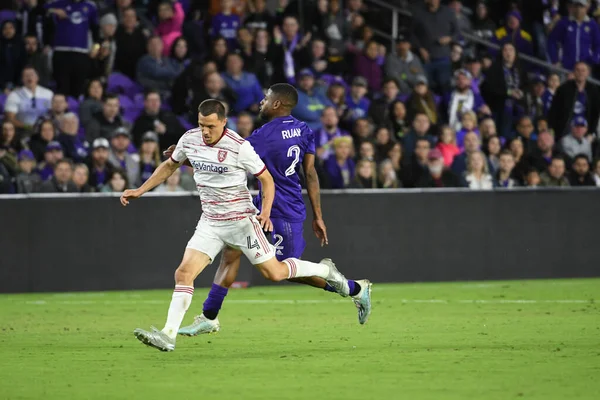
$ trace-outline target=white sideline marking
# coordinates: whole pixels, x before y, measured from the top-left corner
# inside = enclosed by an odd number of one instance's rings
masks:
[[[594,299],[586,300],[565,299],[549,300],[531,300],[521,299],[513,300],[505,299],[483,300],[455,300],[433,299],[379,299],[375,298],[373,302],[398,301],[408,304],[413,303],[417,304],[421,303],[430,304],[450,304],[454,303],[465,304],[576,304],[595,303]],[[47,300],[25,301],[24,303],[30,305],[47,305],[51,304],[72,305],[87,305],[102,304],[106,305],[117,304],[127,305],[144,304],[168,304],[170,300],[163,300]],[[241,304],[314,304],[337,303],[348,302],[348,300],[343,300],[339,299],[333,300],[310,300],[306,299],[302,300],[280,299],[228,299],[226,303]]]

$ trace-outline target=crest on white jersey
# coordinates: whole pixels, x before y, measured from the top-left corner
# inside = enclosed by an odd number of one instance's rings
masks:
[[[224,150],[219,150],[218,153],[218,160],[219,162],[223,162],[226,158],[228,153]]]

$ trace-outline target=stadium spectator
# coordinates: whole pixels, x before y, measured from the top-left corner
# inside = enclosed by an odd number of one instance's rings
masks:
[[[370,41],[366,46],[363,52],[357,55],[355,58],[353,73],[356,76],[362,76],[368,81],[368,89],[373,93],[377,91],[381,88],[383,77],[383,72],[381,66],[381,61],[379,58],[379,47],[378,43],[374,41]]]
[[[89,76],[105,79],[110,75],[113,70],[117,47],[115,39],[115,35],[117,27],[117,19],[114,14],[109,13],[104,15],[100,20],[100,41],[99,45],[94,47],[90,54],[90,69]]]
[[[85,91],[85,99],[80,103],[79,110],[79,114],[81,125],[85,127],[92,121],[94,114],[102,112],[103,106],[102,100],[104,92],[104,88],[101,81],[98,79],[91,79],[89,82]]]
[[[266,5],[266,0],[254,0],[253,4],[253,8],[250,13],[249,12],[244,21],[244,26],[245,26],[255,33],[259,30],[265,30],[269,32],[272,32],[275,25],[275,19],[271,12],[267,9]]]
[[[431,144],[429,140],[421,137],[416,140],[415,150],[413,154],[405,153],[407,162],[402,177],[403,185],[406,187],[416,187],[417,183],[422,176],[427,173],[428,163],[428,156],[431,149]]]
[[[426,74],[420,60],[411,50],[411,44],[408,35],[400,34],[396,43],[396,53],[388,55],[385,60],[384,69],[386,77],[394,78],[400,84],[400,93],[404,95],[409,95],[416,83],[417,76]]]
[[[551,161],[553,156],[559,154],[554,149],[554,145],[555,143],[553,135],[546,131],[538,133],[536,147],[532,149],[531,155],[529,157],[528,164],[532,167],[539,171],[546,171]]]
[[[464,67],[471,75],[471,89],[474,94],[481,94],[481,86],[485,78],[482,71],[482,64],[481,60],[477,57],[471,54],[465,56]]]
[[[545,85],[545,79],[543,76],[536,74],[534,78],[531,80],[531,84],[530,91],[525,95],[526,113],[532,120],[536,120],[545,116],[546,112],[544,102],[544,94],[546,90]]]
[[[436,99],[429,87],[427,78],[424,76],[418,76],[414,90],[406,102],[409,120],[413,120],[417,114],[422,113],[426,114],[432,124],[435,125],[439,122],[440,116],[437,109]]]
[[[584,62],[593,65],[600,63],[600,28],[596,22],[588,16],[589,4],[589,0],[570,0],[571,4],[570,15],[561,18],[550,32],[547,42],[547,48],[550,61],[554,64],[572,70],[575,66],[577,62]]]
[[[422,188],[440,188],[461,187],[460,182],[456,175],[451,171],[444,168],[444,164],[443,157],[440,151],[436,149],[431,149],[426,156],[427,163],[416,183],[415,187]],[[423,141],[422,143],[427,143]]]
[[[470,72],[465,69],[459,69],[454,73],[455,83],[455,87],[453,91],[446,95],[445,103],[450,126],[457,131],[462,128],[460,121],[463,114],[469,111],[485,115],[490,115],[491,111],[484,101],[480,94],[476,93],[472,90],[472,77]],[[461,141],[459,139],[459,147]]]
[[[241,25],[241,21],[239,16],[233,13],[233,0],[221,0],[221,11],[212,17],[211,26],[211,36],[214,38],[219,36],[226,39],[229,49],[234,51],[236,43],[236,32]]]
[[[242,58],[245,71],[256,73],[265,67],[264,59],[263,55],[255,52],[254,45],[254,37],[248,28],[242,27],[237,31],[237,52]]]
[[[41,45],[48,45],[47,41],[50,37],[50,26],[46,11],[44,7],[44,1],[34,0],[26,0],[21,1],[20,12],[17,17],[18,34],[22,36],[33,35],[40,41]]]
[[[197,122],[197,110],[200,103],[205,100],[210,98],[219,100],[228,105],[235,103],[236,95],[230,88],[226,86],[222,77],[218,72],[214,71],[204,75],[203,83],[200,87],[196,86],[192,86],[191,89],[193,92],[189,108],[189,120],[194,126]]]
[[[78,134],[79,128],[79,119],[75,113],[70,112],[63,115],[59,120],[59,128],[60,132],[57,139],[63,148],[65,153],[65,156],[75,162],[80,163],[86,159],[88,155],[88,143],[82,140]]]
[[[453,42],[450,47],[450,53],[451,73],[453,74],[464,66],[464,48],[460,42]]]
[[[326,41],[328,58],[329,70],[336,75],[341,75],[347,70],[344,61],[344,57],[347,49],[350,27],[348,22],[341,11],[340,0],[329,0],[327,13],[322,15],[321,26],[322,35]]]
[[[119,71],[134,81],[136,77],[136,68],[139,61],[146,53],[146,47],[147,35],[143,28],[138,23],[137,11],[131,7],[124,10],[122,16],[121,23],[117,30],[115,35],[116,47],[114,66],[115,71]]]
[[[435,139],[429,132],[431,124],[427,114],[421,112],[416,114],[413,121],[411,130],[404,138],[404,149],[407,156],[411,155],[415,149],[417,139],[422,138],[427,139],[430,143],[432,148],[435,142]]]
[[[570,186],[569,182],[565,176],[566,167],[565,164],[565,160],[560,156],[554,156],[552,159],[547,171],[540,173],[540,181],[539,185],[546,187],[566,187]]]
[[[345,97],[346,99],[346,89],[344,84],[336,81],[330,83],[326,94],[327,98],[331,101],[335,108],[338,116],[342,116],[346,110]]]
[[[392,135],[398,140],[402,140],[405,134],[408,133],[409,127],[407,121],[407,113],[406,106],[400,100],[396,100],[390,105],[389,110],[389,122],[385,124],[388,125],[392,130]]]
[[[225,82],[236,94],[236,101],[232,106],[232,111],[236,114],[242,111],[249,111],[257,115],[259,109],[259,105],[264,96],[261,86],[255,74],[250,72],[245,72],[243,69],[244,64],[241,56],[235,52],[228,55],[226,65],[226,72],[222,75]]]
[[[33,66],[38,73],[39,79],[39,85],[47,87],[50,83],[51,76],[50,65],[50,60],[48,55],[40,49],[38,38],[33,34],[29,34],[24,37],[25,51],[25,64]]]
[[[413,37],[421,58],[425,64],[425,68],[434,89],[443,92],[448,88],[451,76],[450,63],[450,45],[458,33],[456,17],[454,13],[446,6],[440,4],[440,0],[427,0],[424,7],[416,7],[413,16]]]
[[[373,142],[369,141],[363,141],[360,145],[358,150],[357,161],[362,160],[367,160],[373,162],[375,161],[375,146]]]
[[[294,61],[302,58],[305,47],[310,41],[312,34],[309,32],[302,36],[299,31],[300,26],[296,17],[289,15],[284,18],[281,30],[276,27],[274,30],[274,40],[277,46],[273,54],[276,69],[282,68],[282,71],[275,71],[276,77],[282,73],[284,79],[291,83],[295,83],[295,79],[298,67]],[[302,75],[300,72],[299,76],[301,79]]]
[[[54,169],[58,161],[64,159],[64,155],[63,150],[59,142],[55,141],[51,141],[46,147],[43,156],[43,161],[37,165],[37,172],[40,176],[43,181],[47,181],[52,177],[54,173]]]
[[[16,177],[16,181],[17,193],[33,193],[38,191],[42,181],[39,175],[35,171],[36,163],[34,155],[30,150],[22,150],[18,156],[18,162],[19,172]]]
[[[600,159],[595,159],[593,163],[593,178],[597,187],[600,187]]]
[[[497,132],[496,125],[494,119],[490,118],[484,118],[479,121],[479,131],[481,139],[484,140],[488,139],[493,136],[497,136]]]
[[[506,43],[502,46],[500,55],[490,68],[486,74],[486,78],[482,86],[482,95],[492,112],[497,126],[499,135],[505,138],[510,138],[514,118],[522,113],[524,98],[524,94],[521,88],[527,86],[527,79],[525,71],[520,65],[517,55],[515,47],[512,43]]]
[[[97,137],[92,144],[92,151],[88,166],[90,172],[89,179],[89,183],[97,192],[108,181],[108,177],[114,168],[108,161],[109,153],[109,141],[103,137]]]
[[[10,153],[17,155],[16,154],[24,147],[17,136],[15,126],[10,121],[4,120],[1,124],[2,128],[0,134],[0,146],[1,146]]]
[[[143,135],[149,131],[153,131],[159,135],[160,149],[167,149],[172,143],[177,143],[179,139],[183,134],[185,130],[181,125],[176,116],[172,112],[161,109],[161,99],[159,93],[153,90],[148,90],[144,96],[144,108],[142,112],[135,121],[132,130],[133,141],[136,147],[141,146]],[[133,184],[135,181],[130,180]]]
[[[492,176],[489,172],[487,159],[483,152],[478,150],[469,154],[467,157],[467,167],[464,175],[464,179],[468,188],[478,190],[492,190],[494,185]]]
[[[590,166],[588,158],[585,154],[580,154],[575,156],[571,167],[571,171],[568,175],[568,179],[570,186],[595,186],[595,182],[593,177],[590,171]]]
[[[358,189],[373,189],[377,188],[375,173],[375,164],[367,159],[361,159],[356,166],[355,175],[352,181],[349,186],[349,188]]]
[[[551,73],[548,75],[546,87],[542,96],[542,99],[544,107],[544,115],[547,116],[551,108],[552,101],[557,90],[561,83],[559,75],[555,73]]]
[[[73,173],[72,180],[76,187],[79,193],[89,193],[95,190],[90,186],[88,182],[89,176],[89,168],[84,164],[80,163],[74,165],[73,169]]]
[[[54,93],[54,95],[52,96],[50,108],[45,114],[39,117],[37,123],[48,119],[52,121],[57,128],[59,124],[59,119],[67,112],[68,108],[68,104],[65,95],[61,93]]]
[[[128,182],[135,185],[139,181],[140,173],[140,169],[139,156],[128,153],[128,148],[131,143],[131,136],[127,129],[127,128],[122,127],[117,129],[112,133],[110,141],[111,148],[109,154],[108,161],[117,169],[123,170],[127,177]]]
[[[493,38],[495,43],[501,46],[507,43],[513,44],[518,53],[522,53],[530,56],[534,56],[534,51],[532,38],[530,34],[521,28],[522,16],[518,10],[512,10],[505,17],[506,25],[496,30]]]
[[[118,169],[114,169],[109,173],[108,178],[106,184],[101,187],[100,192],[109,193],[119,193],[130,187],[127,174],[122,170]]]
[[[160,152],[158,143],[159,141],[158,135],[154,131],[149,131],[143,134],[139,152],[140,162],[140,178],[135,180],[141,184],[142,184],[149,178],[161,162]]]
[[[372,140],[373,133],[374,131],[374,127],[372,123],[366,118],[359,118],[355,123],[353,129],[352,136],[354,140],[356,146],[360,146],[364,141],[368,141]]]
[[[336,138],[350,135],[346,132],[338,127],[339,120],[337,113],[334,107],[328,106],[322,111],[321,119],[322,127],[314,133],[315,139],[316,156],[321,161],[327,160],[333,153],[333,142]]]
[[[489,10],[487,4],[485,0],[478,0],[476,5],[474,19],[472,24],[473,34],[483,39],[490,41],[493,39],[497,26],[491,17],[490,19]],[[482,50],[482,46],[476,46],[479,52]]]
[[[467,32],[472,32],[471,22],[468,17],[465,13],[465,11],[462,0],[450,0],[448,3],[449,8],[453,11],[456,17],[456,27],[459,33],[464,31]]]
[[[535,188],[540,186],[541,180],[539,172],[536,169],[532,168],[527,171],[526,177],[525,175],[524,185],[527,187],[531,188]]]
[[[525,154],[528,155],[532,151],[536,139],[535,130],[532,119],[526,115],[522,115],[518,120],[516,126],[516,132],[515,137],[520,138],[523,144]]]
[[[467,168],[467,160],[470,154],[475,152],[480,151],[480,140],[476,133],[470,132],[465,135],[464,140],[464,152],[454,157],[451,167],[452,172],[457,176],[462,176]],[[488,164],[488,172],[491,168],[489,164]],[[490,162],[486,159],[486,163]]]
[[[45,5],[49,14],[53,16],[55,34],[53,46],[54,52],[52,57],[54,77],[57,85],[57,91],[76,98],[83,92],[85,80],[89,77],[90,65],[88,35],[90,31],[95,44],[99,40],[97,6],[94,2],[87,0],[75,2],[68,0],[59,0]]]
[[[209,60],[215,63],[219,72],[225,71],[227,55],[229,54],[227,46],[227,42],[223,37],[218,37],[213,40],[211,50],[211,55]]]
[[[120,24],[124,24],[128,16],[127,14],[129,10],[135,10],[134,5],[135,0],[116,0],[114,6],[110,8],[110,6],[105,9],[105,13],[113,13],[117,18]],[[143,13],[137,16],[136,21],[136,26],[139,25],[144,31],[147,36],[148,36],[153,28],[152,22],[144,16],[144,11],[146,8],[142,6],[139,10]],[[153,1],[151,2],[157,5],[158,2]],[[113,3],[111,1],[107,3]]]
[[[350,90],[345,99],[346,111],[343,117],[342,124],[351,126],[357,119],[365,117],[368,113],[371,102],[366,96],[367,92],[367,81],[362,77],[354,77],[351,85]]]
[[[508,148],[514,156],[516,165],[513,171],[513,177],[519,181],[520,183],[524,181],[525,176],[530,168],[528,162],[528,158],[524,150],[524,145],[522,139],[518,137],[514,137],[508,144]]]
[[[508,150],[504,150],[500,153],[499,162],[499,166],[496,173],[494,177],[494,187],[501,188],[513,188],[519,186],[519,182],[512,178],[512,173],[515,166],[515,162],[513,154]]]
[[[236,127],[236,131],[242,138],[246,138],[250,136],[254,130],[254,120],[251,114],[243,112],[238,115]]]
[[[322,126],[320,118],[321,114],[325,108],[333,106],[331,102],[325,95],[320,87],[316,87],[314,75],[310,69],[304,69],[299,72],[298,83],[298,104],[294,109],[292,115],[297,118],[305,122],[314,131],[319,130]]]
[[[36,132],[31,138],[29,142],[29,147],[35,155],[37,161],[39,162],[44,159],[44,154],[49,143],[55,141],[57,138],[58,133],[56,127],[51,120],[46,120],[40,122],[37,126]]]
[[[397,142],[394,142],[392,147],[387,151],[387,157],[391,162],[397,177],[400,181],[400,185],[402,183],[401,180],[403,172],[403,151],[401,143]]]
[[[176,39],[182,35],[182,28],[185,16],[182,4],[176,0],[171,0],[171,2],[163,1],[158,5],[158,25],[156,29],[156,34],[161,38],[164,45],[163,54],[165,56],[169,55],[171,51],[171,48]]]
[[[263,88],[267,88],[272,85],[272,83],[284,81],[283,72],[283,67],[275,65],[275,58],[273,54],[275,48],[272,44],[269,32],[263,29],[257,31],[255,35],[254,52],[254,60],[262,68],[256,71],[257,76]],[[261,60],[260,62],[256,60]]]
[[[376,161],[380,162],[387,158],[389,151],[393,148],[395,143],[392,139],[390,131],[387,127],[381,126],[376,129],[375,134],[376,157]]]
[[[177,169],[171,176],[169,176],[165,182],[157,187],[154,191],[158,193],[186,192],[181,185],[181,169]]]
[[[98,137],[108,138],[116,130],[121,127],[127,126],[127,124],[120,115],[120,101],[118,96],[114,94],[107,94],[104,99],[102,109],[102,111],[94,114],[92,119],[85,128],[85,132],[86,138],[89,142],[93,142]]]
[[[24,61],[25,55],[21,38],[17,35],[15,21],[7,20],[1,24],[0,49],[0,64],[2,67],[0,70],[0,89],[3,90],[7,89],[10,90],[19,85],[22,65]]]
[[[559,140],[568,133],[571,121],[577,117],[581,117],[585,118],[589,126],[595,130],[600,116],[600,90],[594,85],[587,82],[590,72],[589,66],[583,62],[579,62],[575,65],[574,72],[574,79],[566,81],[556,90],[548,116],[548,121],[555,134],[556,139]]]
[[[163,55],[164,46],[160,37],[154,36],[149,39],[147,43],[147,50],[148,54],[144,56],[138,61],[136,71],[137,81],[146,89],[157,89],[162,92],[169,91],[175,79],[182,71],[180,66],[173,60]]]
[[[582,117],[576,117],[571,124],[571,130],[570,134],[563,137],[560,141],[560,148],[562,153],[572,160],[579,154],[584,154],[591,163],[592,157],[592,146],[590,141],[586,136],[588,133],[588,122]]]
[[[399,92],[399,84],[394,78],[388,78],[383,82],[382,91],[382,96],[378,97],[371,103],[368,111],[368,115],[376,125],[382,125],[386,123],[389,117],[390,105],[394,102],[398,100]],[[360,77],[361,80],[365,78]]]
[[[53,175],[50,179],[42,183],[39,188],[39,191],[45,193],[74,193],[79,191],[72,181],[73,169],[72,161],[65,159],[61,159],[56,162]]]
[[[22,79],[23,85],[21,88],[14,90],[8,95],[4,108],[6,119],[12,122],[16,128],[27,131],[31,129],[39,117],[45,113],[50,107],[53,92],[45,87],[38,85],[39,79],[38,75],[35,69],[30,66],[26,66],[22,72]]]
[[[390,189],[397,188],[401,185],[398,179],[392,163],[389,159],[385,159],[379,164],[378,173],[378,187],[382,189]]]
[[[454,130],[449,126],[445,125],[440,128],[440,139],[436,146],[436,147],[441,153],[444,159],[444,166],[449,167],[451,166],[455,156],[461,153],[461,151],[456,143],[456,135]]]
[[[484,141],[484,152],[489,161],[490,173],[494,174],[498,171],[500,160],[500,156],[502,148],[499,136],[492,136]]]
[[[469,132],[473,132],[480,136],[479,130],[477,128],[477,115],[472,111],[467,111],[461,114],[460,120],[460,124],[461,128],[456,132],[456,138],[457,144],[462,150],[464,143],[464,138],[465,134]]]
[[[333,142],[334,152],[324,163],[324,169],[326,172],[331,189],[342,189],[349,186],[355,171],[355,163],[350,156],[351,156],[352,146],[352,138],[348,136],[337,137]]]

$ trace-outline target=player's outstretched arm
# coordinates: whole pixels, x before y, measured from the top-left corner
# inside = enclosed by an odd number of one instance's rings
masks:
[[[323,220],[320,199],[320,186],[317,172],[314,165],[315,159],[315,155],[306,153],[304,157],[303,165],[306,181],[306,186],[313,213],[313,221],[312,225],[314,233],[321,242],[321,246],[328,244],[328,240],[326,226]]]
[[[120,200],[123,206],[127,206],[129,204],[129,200],[136,199],[165,181],[169,177],[173,174],[176,169],[181,165],[169,158],[158,166],[158,167],[147,181],[143,185],[136,189],[129,189],[124,192],[121,197]]]
[[[273,227],[272,223],[270,219],[270,215],[275,194],[275,187],[274,182],[272,176],[266,168],[261,174],[257,176],[257,177],[261,184],[261,213],[257,217],[264,231],[273,232]]]

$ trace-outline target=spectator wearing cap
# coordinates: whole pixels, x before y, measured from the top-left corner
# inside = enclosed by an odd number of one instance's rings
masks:
[[[326,173],[331,189],[342,189],[349,186],[355,174],[355,163],[351,156],[353,142],[351,136],[342,136],[334,139],[333,142],[333,147],[334,151],[324,163],[323,167]]]
[[[389,54],[386,58],[384,66],[385,76],[396,79],[400,86],[400,93],[406,95],[410,94],[416,83],[417,76],[425,74],[424,68],[419,59],[411,50],[411,44],[409,40],[408,35],[400,34],[396,44],[396,53]]]
[[[545,187],[569,187],[570,185],[568,180],[565,175],[566,169],[566,164],[564,158],[558,155],[553,157],[547,171],[540,173],[540,186]]]
[[[82,140],[78,134],[79,130],[79,119],[75,113],[69,112],[63,115],[59,120],[59,126],[60,132],[58,136],[58,140],[61,144],[64,150],[66,157],[77,163],[83,162],[88,157],[88,143]]]
[[[156,89],[161,92],[168,92],[171,88],[173,82],[182,71],[181,67],[172,59],[163,55],[164,46],[160,37],[154,36],[149,39],[147,43],[147,54],[139,59],[136,68],[136,73],[137,81],[146,89]]]
[[[21,73],[23,85],[21,88],[12,91],[7,97],[4,108],[6,119],[12,122],[16,128],[23,130],[31,130],[38,118],[47,112],[50,107],[53,94],[51,90],[38,85],[39,78],[35,69],[30,66],[26,66]]]
[[[336,138],[349,135],[347,132],[339,128],[339,119],[335,107],[326,107],[323,111],[321,118],[322,128],[316,131],[315,132],[315,140],[316,156],[320,161],[324,161],[330,157],[333,152],[333,142]]]
[[[42,51],[38,37],[34,34],[30,33],[24,37],[25,53],[25,64],[33,66],[39,74],[39,84],[43,86],[49,86],[51,76],[49,55]]]
[[[151,131],[159,135],[159,149],[165,149],[170,145],[177,142],[184,133],[185,129],[178,120],[176,116],[170,111],[161,109],[161,99],[158,91],[152,90],[147,90],[144,95],[144,108],[142,112],[135,121],[132,130],[133,141],[136,147],[139,147],[143,141],[143,136],[146,132]]]
[[[500,153],[499,160],[499,166],[497,171],[494,177],[494,187],[499,188],[513,188],[519,186],[519,182],[511,176],[516,165],[515,161],[514,156],[509,150],[504,150]]]
[[[25,56],[22,41],[16,30],[15,22],[11,20],[7,20],[2,22],[0,34],[0,64],[2,67],[0,70],[0,90],[11,90],[19,84],[19,80],[21,69]]]
[[[446,95],[444,102],[447,113],[450,126],[457,131],[462,129],[461,121],[462,115],[466,112],[472,111],[478,114],[490,115],[491,111],[484,101],[480,94],[473,92],[472,87],[472,77],[470,72],[465,69],[460,69],[455,72],[454,76],[455,80],[454,85],[454,90]]]
[[[143,134],[140,146],[139,145],[140,171],[140,177],[132,183],[142,185],[153,173],[161,161],[158,135],[152,131],[148,131]]]
[[[440,116],[437,107],[437,102],[429,86],[427,78],[423,75],[417,77],[416,84],[413,92],[407,100],[406,102],[408,117],[411,121],[417,113],[422,113],[426,114],[432,124],[435,125],[439,122]]]
[[[543,97],[546,89],[545,86],[545,77],[541,75],[536,74],[532,80],[529,92],[525,95],[526,113],[529,116],[534,120],[536,120],[545,116],[545,110],[544,101]]]
[[[596,65],[600,63],[600,28],[596,22],[587,15],[589,8],[589,0],[571,0],[571,16],[561,18],[549,35],[547,43],[550,60],[553,64],[561,66],[569,70],[573,69],[578,61],[584,62],[592,65]]]
[[[389,117],[389,112],[391,104],[397,100],[398,100],[400,87],[398,82],[393,78],[386,78],[382,87],[382,95],[376,98],[370,105],[368,115],[376,125],[382,125],[386,123]]]
[[[129,182],[133,184],[139,180],[140,174],[140,169],[139,158],[137,154],[131,154],[128,152],[128,148],[131,143],[131,136],[126,128],[122,127],[117,129],[112,135],[110,141],[111,148],[108,160],[115,168],[124,170],[127,176]]]
[[[233,0],[221,0],[221,11],[212,17],[210,33],[212,38],[218,37],[222,37],[226,39],[230,50],[234,50],[236,43],[236,32],[241,25],[241,21],[239,16],[233,13]]]
[[[531,56],[533,56],[533,44],[531,35],[521,28],[522,17],[519,11],[513,10],[508,12],[505,18],[505,26],[502,27],[496,30],[494,34],[493,42],[500,46],[506,43],[512,43],[518,52]]]
[[[554,148],[555,146],[554,136],[548,131],[543,131],[538,133],[536,145],[532,150],[527,163],[538,171],[546,171],[554,155],[558,155],[558,151]]]
[[[560,141],[560,146],[561,152],[572,160],[577,154],[583,154],[588,158],[588,162],[592,160],[592,147],[591,142],[586,136],[588,133],[588,122],[581,116],[574,119],[571,124],[571,130],[570,134],[563,137]]]
[[[431,122],[429,118],[424,112],[419,112],[414,116],[412,124],[412,128],[408,134],[404,136],[404,140],[403,141],[405,154],[408,156],[412,155],[415,149],[416,143],[419,138],[423,138],[427,139],[430,143],[431,147],[433,147],[435,143],[435,138],[431,135],[429,133],[431,126]]]
[[[100,35],[101,41],[100,46],[96,46],[92,51],[90,55],[91,61],[90,72],[90,76],[107,78],[113,71],[115,62],[117,47],[115,35],[116,33],[118,20],[115,15],[111,13],[104,15],[100,20]]]
[[[29,150],[21,150],[18,155],[18,162],[19,172],[16,177],[16,181],[17,193],[33,193],[37,191],[42,182],[40,175],[34,172],[36,164],[34,154]]]
[[[450,168],[457,176],[462,176],[467,168],[467,160],[470,154],[480,151],[480,140],[476,133],[472,132],[468,132],[464,137],[464,152],[454,157],[452,164]],[[486,157],[486,160],[488,171],[493,170],[493,167],[490,163]]]
[[[185,16],[182,4],[176,0],[162,1],[158,7],[158,25],[155,33],[161,38],[164,45],[163,54],[165,56],[169,55],[173,44],[182,33],[182,28]]]
[[[423,7],[415,9],[413,18],[414,22],[412,35],[422,60],[425,64],[425,69],[434,89],[443,92],[447,90],[451,78],[450,59],[450,45],[459,33],[458,31],[456,17],[453,11],[446,6],[440,4],[440,0],[428,0]]]
[[[90,31],[94,43],[98,43],[99,36],[98,27],[98,17],[96,4],[88,0],[76,1],[61,0],[53,2],[47,2],[45,6],[54,21],[54,43],[53,64],[54,78],[57,84],[57,91],[76,98],[83,92],[85,81],[88,77],[90,64],[89,35]]]
[[[568,180],[571,186],[595,186],[595,181],[590,171],[590,163],[586,155],[582,154],[577,154],[574,158],[571,168],[571,171],[568,175]]]
[[[367,86],[368,84],[365,78],[359,76],[354,78],[352,81],[351,87],[345,102],[347,108],[343,118],[343,123],[351,126],[356,120],[367,116],[371,102],[366,96],[368,90]]]
[[[236,114],[243,111],[249,111],[257,115],[259,109],[259,105],[264,96],[261,86],[255,74],[250,72],[245,72],[243,69],[244,64],[241,55],[234,53],[227,55],[226,66],[226,70],[222,75],[224,81],[235,93],[237,98],[236,101],[232,106],[232,111]]]
[[[47,181],[52,177],[56,163],[64,158],[63,149],[58,141],[51,141],[46,147],[43,157],[43,161],[37,166],[37,172],[40,176],[43,181]]]
[[[476,55],[470,54],[465,57],[465,68],[471,75],[471,90],[476,94],[480,94],[481,92],[480,88],[483,82],[484,78],[482,71],[482,62]]]
[[[548,116],[548,121],[555,134],[557,140],[568,134],[570,127],[570,122],[577,117],[582,117],[587,121],[588,125],[595,130],[600,116],[600,90],[594,85],[587,82],[590,72],[589,66],[583,62],[579,62],[575,65],[574,74],[574,79],[566,81],[556,90]]]
[[[72,180],[76,187],[79,193],[87,193],[94,192],[94,188],[91,187],[88,182],[89,178],[89,168],[84,163],[74,164]]]
[[[66,159],[62,159],[57,161],[54,167],[53,176],[48,180],[42,183],[39,189],[40,192],[47,193],[74,193],[78,192],[78,189],[72,181],[73,169],[73,164],[71,160]]]
[[[136,78],[136,66],[138,62],[146,53],[146,46],[147,34],[139,23],[137,13],[134,8],[130,7],[123,10],[121,22],[115,34],[116,50],[114,64],[114,70],[120,72],[133,80]]]
[[[29,147],[33,152],[35,156],[37,161],[41,161],[44,157],[44,153],[46,152],[46,148],[50,142],[57,140],[58,133],[56,128],[51,120],[46,120],[38,124],[36,133],[32,136],[29,142]]]
[[[415,187],[422,188],[446,188],[459,187],[461,186],[460,181],[452,171],[444,168],[444,161],[442,153],[437,149],[430,149],[427,155],[427,167],[416,182]]]
[[[89,184],[98,192],[104,184],[108,181],[109,174],[114,170],[112,164],[108,162],[110,145],[108,140],[102,136],[94,140],[92,144],[92,149],[91,156],[88,162],[89,174]]]
[[[98,137],[108,138],[116,130],[121,127],[127,127],[128,124],[124,121],[120,114],[120,101],[118,96],[114,94],[107,94],[103,101],[102,111],[94,114],[92,119],[85,129],[86,138],[89,142],[93,142]]]
[[[556,73],[551,73],[548,75],[546,87],[542,95],[542,99],[544,107],[544,116],[547,116],[550,110],[554,96],[557,90],[561,83],[559,75]]]
[[[379,47],[378,43],[374,41],[369,41],[365,47],[364,51],[356,56],[355,59],[353,71],[353,75],[363,77],[367,80],[369,89],[372,93],[378,91],[382,84],[383,78],[383,73],[379,57]]]
[[[305,122],[313,131],[317,131],[322,127],[321,118],[321,114],[326,107],[334,107],[333,103],[329,100],[321,88],[315,86],[315,80],[314,75],[310,69],[304,69],[300,71],[298,79],[298,103],[292,112],[293,116]]]

